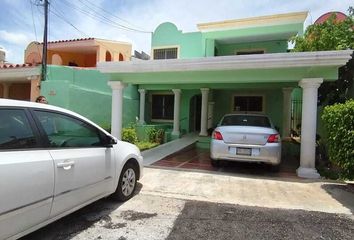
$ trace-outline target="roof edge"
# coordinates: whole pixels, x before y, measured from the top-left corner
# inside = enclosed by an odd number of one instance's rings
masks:
[[[254,17],[239,19],[230,20],[214,22],[203,23],[197,24],[197,28],[201,31],[207,31],[220,29],[227,28],[241,28],[252,27],[260,25],[271,25],[277,23],[279,24],[292,22],[297,23],[303,23],[306,19],[308,15],[308,11],[301,12],[297,12],[281,14],[269,15],[257,17]]]

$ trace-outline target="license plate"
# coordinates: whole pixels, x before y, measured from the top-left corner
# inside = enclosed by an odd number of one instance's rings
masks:
[[[249,148],[237,148],[236,150],[236,154],[239,155],[248,155],[250,156],[252,151],[251,150],[253,149]]]

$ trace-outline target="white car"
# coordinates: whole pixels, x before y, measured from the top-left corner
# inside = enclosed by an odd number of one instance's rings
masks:
[[[73,112],[61,108],[39,103],[0,99],[0,239],[16,239],[44,226],[101,198],[111,195],[119,201],[125,201],[132,197],[137,184],[137,180],[142,177],[143,169],[142,165],[143,159],[139,150],[135,145],[117,140],[107,132],[89,120]]]
[[[281,141],[280,136],[268,117],[264,115],[252,114],[228,114],[223,117],[212,135],[210,152],[211,162],[212,166],[218,166],[220,160],[251,162],[259,162],[266,163],[272,166],[272,171],[277,171],[281,160]]]

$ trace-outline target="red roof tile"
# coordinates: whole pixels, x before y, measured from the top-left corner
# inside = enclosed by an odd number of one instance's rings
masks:
[[[74,39],[64,40],[50,41],[48,42],[49,44],[58,43],[70,42],[83,41],[93,40],[96,38],[81,38],[79,39]],[[36,44],[42,44],[44,43],[39,43],[39,42]]]
[[[5,65],[0,65],[0,69],[5,69],[20,68],[26,68],[38,66],[38,64],[3,64]]]

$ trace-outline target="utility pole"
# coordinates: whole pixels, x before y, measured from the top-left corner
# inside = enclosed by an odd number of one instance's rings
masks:
[[[47,34],[48,24],[48,7],[49,3],[48,0],[44,0],[44,26],[43,43],[42,62],[42,66],[41,81],[45,81],[46,80],[47,72],[47,47],[48,43],[47,38],[48,32]]]

